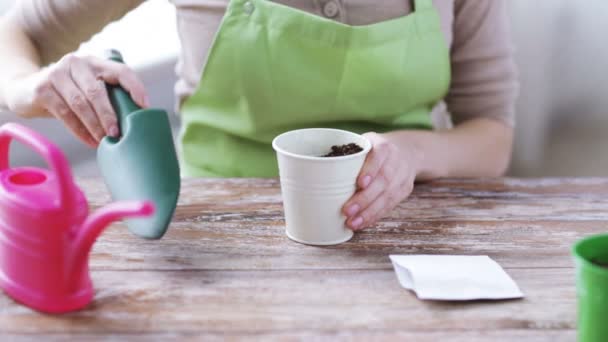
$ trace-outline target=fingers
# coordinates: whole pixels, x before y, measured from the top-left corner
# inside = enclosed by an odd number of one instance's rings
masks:
[[[144,86],[135,73],[123,64],[92,57],[78,57],[72,54],[68,54],[59,61],[22,80],[14,88],[18,90],[10,96],[11,108],[18,108],[21,113],[38,113],[49,114],[58,118],[79,138],[91,146],[95,146],[106,135],[117,137],[119,133],[117,118],[107,93],[105,82],[112,84],[119,84],[130,93],[136,103],[142,107],[148,107],[148,102]]]
[[[372,143],[373,147],[365,162],[359,175],[358,181],[360,190],[347,202],[343,209],[344,213],[347,217],[352,217],[362,210],[366,208],[382,193],[392,180],[398,176],[394,171],[400,164],[392,145],[382,137],[374,133],[365,134]]]
[[[347,218],[346,225],[353,230],[359,230],[373,224],[396,206],[411,193],[415,177],[415,173],[408,163],[408,157],[399,152],[398,147],[382,136],[374,133],[364,134],[372,143],[373,147],[364,164],[358,178],[359,189],[347,202],[342,209]]]
[[[364,189],[370,185],[377,176],[382,166],[389,155],[391,148],[391,144],[384,138],[378,134],[373,132],[364,134],[365,137],[369,139],[373,147],[369,154],[367,155],[366,160],[359,174],[357,181],[358,188]]]
[[[374,201],[367,208],[357,215],[350,218],[346,221],[347,226],[356,231],[361,230],[380,219],[386,210],[387,204],[387,196],[384,195],[380,196]]]
[[[89,104],[86,98],[75,84],[68,77],[58,76],[54,79],[52,79],[53,87],[59,96],[67,106],[70,112],[76,115],[79,120],[86,128],[92,137],[98,142],[104,137],[105,133],[95,113]],[[59,116],[63,115],[62,120],[66,117],[65,113],[59,112],[55,112]]]
[[[93,138],[98,142],[105,136],[105,132],[95,112],[86,97],[74,82],[71,77],[71,64],[73,64],[76,57],[70,56],[66,56],[61,60],[59,65],[49,73],[49,79],[54,89],[68,106],[72,112],[79,118],[82,123],[88,130]]]
[[[79,118],[74,114],[68,106],[62,99],[60,95],[56,93],[52,88],[45,91],[45,110],[53,115],[63,122],[66,127],[76,136],[81,140],[91,147],[95,147],[97,144],[95,140],[91,135],[87,128],[83,125]]]
[[[407,181],[402,184],[394,183],[384,188],[384,191],[364,209],[361,212],[354,216],[349,217],[346,222],[347,226],[356,231],[361,230],[372,225],[383,217],[400,203],[405,198],[411,193],[413,185],[413,180],[410,185]],[[370,188],[374,186],[371,184]]]
[[[97,79],[90,67],[81,59],[75,59],[70,65],[70,71],[71,77],[74,82],[91,106],[94,112],[105,132],[105,134],[114,137],[118,137],[119,133],[117,117],[109,99],[105,84],[102,80]]]
[[[377,177],[368,187],[357,192],[351,198],[344,206],[343,209],[344,214],[348,217],[351,218],[355,216],[365,209],[373,202],[384,192],[386,187],[388,184],[384,177]]]
[[[114,85],[118,84],[128,92],[129,92],[134,101],[141,107],[149,107],[149,102],[144,85],[136,74],[128,67],[124,64],[97,58],[89,58],[88,60],[94,68],[94,71],[98,79],[102,79],[106,82]]]
[[[390,210],[394,207],[388,207],[389,203],[388,198],[396,196],[392,192],[399,192],[398,184],[389,184],[387,179],[383,177],[377,177],[367,188],[356,193],[349,201],[349,206],[345,206],[347,219],[346,225],[354,230],[360,230],[372,224],[377,220],[381,218],[380,214],[382,214],[384,209]]]

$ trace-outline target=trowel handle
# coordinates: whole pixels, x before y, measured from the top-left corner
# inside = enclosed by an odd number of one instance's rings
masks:
[[[121,134],[124,134],[123,129],[126,121],[126,117],[131,113],[141,109],[132,99],[129,93],[123,89],[120,85],[116,85],[106,84],[106,86],[111,103],[117,115],[119,127]],[[106,58],[119,63],[124,63],[121,53],[119,51],[112,49],[107,52],[108,57]]]

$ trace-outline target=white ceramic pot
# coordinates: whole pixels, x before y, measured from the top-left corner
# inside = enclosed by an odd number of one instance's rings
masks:
[[[335,245],[349,240],[353,236],[353,232],[345,226],[345,217],[342,213],[342,207],[356,190],[356,180],[367,155],[371,148],[371,143],[363,136],[343,130],[319,128],[312,128],[287,132],[276,137],[272,144],[277,153],[286,224],[286,233],[289,238],[300,243],[315,245]],[[343,144],[355,143],[362,147],[363,151],[352,155],[337,157],[321,157],[331,151],[331,146]]]

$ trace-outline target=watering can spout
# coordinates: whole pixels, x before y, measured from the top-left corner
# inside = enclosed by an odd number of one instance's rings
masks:
[[[152,203],[147,201],[141,202],[119,202],[110,204],[98,210],[89,216],[78,230],[73,243],[72,270],[71,274],[77,281],[83,271],[88,259],[88,255],[94,243],[103,230],[113,222],[128,217],[145,217],[150,216],[154,213],[155,209]]]

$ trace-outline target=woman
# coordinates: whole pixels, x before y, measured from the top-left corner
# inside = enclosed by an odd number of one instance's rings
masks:
[[[489,177],[501,175],[509,163],[513,132],[513,113],[517,87],[505,0],[387,0],[381,1],[355,0],[174,0],[182,49],[177,69],[179,80],[175,91],[180,100],[183,126],[180,142],[182,168],[188,176],[266,177],[278,174],[270,140],[281,132],[302,127],[336,127],[366,134],[374,145],[358,178],[358,191],[344,206],[348,226],[356,231],[372,225],[411,193],[415,181],[446,177]],[[148,106],[145,88],[128,67],[94,57],[80,58],[68,53],[103,27],[139,5],[142,1],[21,0],[2,21],[0,32],[0,104],[24,117],[55,116],[85,143],[95,147],[102,137],[119,135],[115,115],[108,100],[103,82],[122,85],[140,106]],[[448,129],[448,111],[455,126]]]

